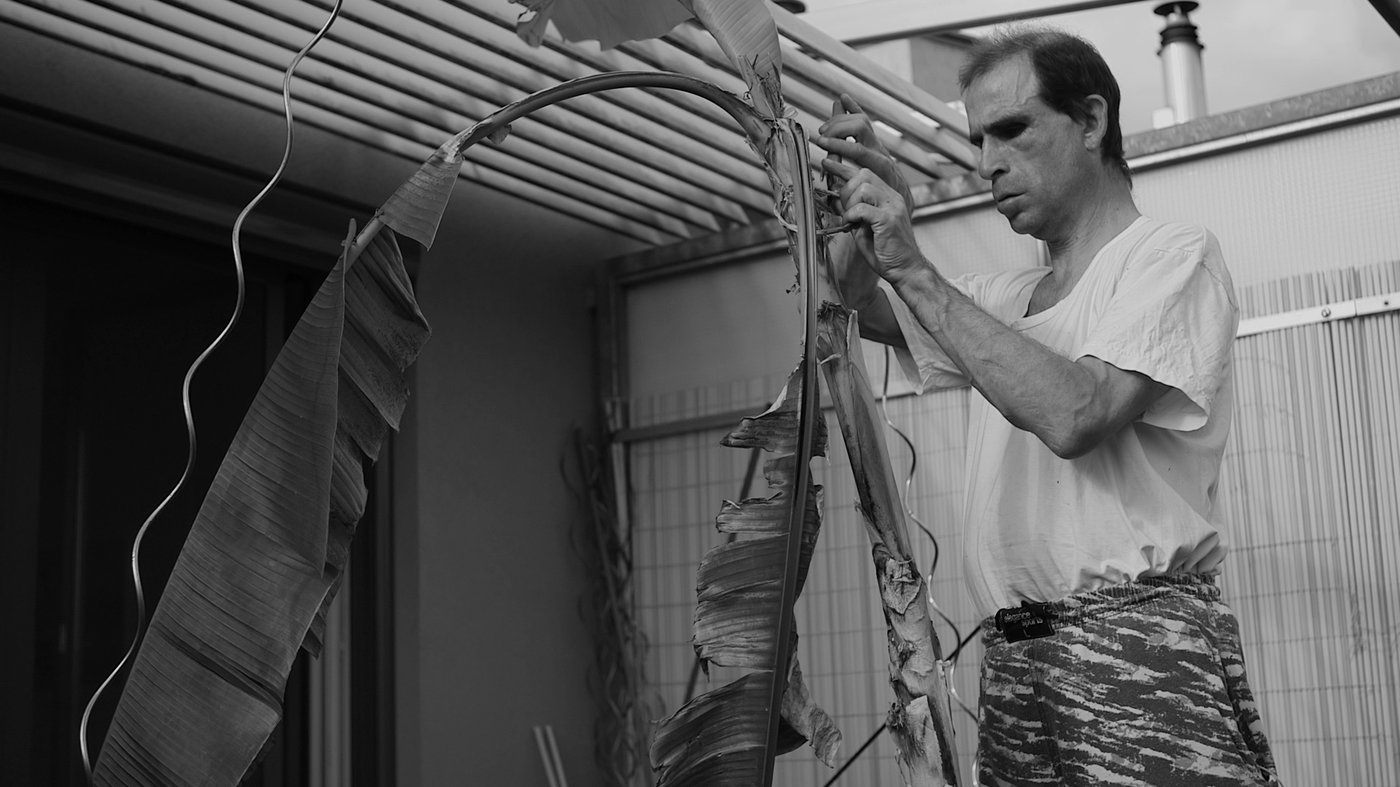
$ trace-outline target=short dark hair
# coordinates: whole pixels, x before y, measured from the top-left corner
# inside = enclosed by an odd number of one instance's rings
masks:
[[[1102,154],[1105,160],[1113,164],[1131,181],[1131,173],[1124,156],[1120,117],[1121,91],[1115,78],[1099,51],[1088,41],[1076,35],[1057,29],[1038,26],[1016,26],[1002,29],[979,41],[971,48],[958,75],[960,88],[965,93],[972,82],[986,74],[996,66],[1021,54],[1028,56],[1040,85],[1040,98],[1047,106],[1081,123],[1090,117],[1088,96],[1099,94],[1107,103],[1106,126],[1102,144]]]

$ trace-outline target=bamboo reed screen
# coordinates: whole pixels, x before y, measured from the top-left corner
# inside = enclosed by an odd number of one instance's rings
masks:
[[[1237,341],[1237,414],[1220,488],[1221,511],[1234,547],[1223,576],[1224,593],[1241,617],[1250,674],[1286,784],[1400,785],[1400,577],[1400,382],[1400,312],[1389,313],[1262,333]],[[1360,269],[1303,275],[1241,291],[1244,315],[1257,316],[1400,290],[1400,262]]]
[[[1236,344],[1237,410],[1219,491],[1220,515],[1233,550],[1221,581],[1226,595],[1241,619],[1249,672],[1286,784],[1359,784],[1400,787],[1400,476],[1400,312],[1389,313],[1246,336]],[[651,643],[645,675],[654,719],[682,702],[695,657],[689,643],[696,567],[705,551],[722,540],[712,525],[721,500],[739,495],[748,454],[718,446],[724,429],[633,443],[630,454],[639,621]],[[806,589],[798,606],[799,656],[815,697],[844,730],[843,762],[880,726],[890,702],[882,616],[875,596],[868,542],[857,516],[842,441],[833,438],[829,460],[816,479],[825,486],[825,523]],[[975,624],[963,585],[958,527],[968,393],[961,391],[888,400],[889,417],[917,446],[917,468],[907,503],[936,539],[941,555],[931,587],[935,602],[963,635]],[[1245,318],[1400,290],[1400,262],[1375,267],[1304,275],[1240,290]],[[649,424],[748,406],[760,411],[776,392],[781,376],[634,402],[634,414]],[[901,784],[888,738],[882,735],[836,783],[844,787]],[[775,785],[824,785],[832,773],[804,751],[779,758]],[[975,709],[980,645],[975,640],[960,656],[952,685],[963,702]],[[969,768],[976,739],[971,716],[960,711],[956,718],[960,756]],[[913,536],[926,574],[934,556],[933,540],[916,529]],[[911,455],[897,436],[890,439],[896,471],[907,472]],[[956,642],[951,625],[938,628],[946,653]],[[872,380],[881,379],[879,355],[871,359]],[[765,494],[761,475],[750,494]]]

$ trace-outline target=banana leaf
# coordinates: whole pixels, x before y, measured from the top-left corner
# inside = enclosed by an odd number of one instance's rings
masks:
[[[851,465],[861,512],[870,540],[888,636],[890,683],[896,698],[886,721],[896,746],[896,759],[908,787],[940,787],[959,784],[950,705],[939,640],[933,627],[925,585],[910,548],[906,516],[884,439],[884,421],[877,409],[865,372],[855,314],[828,302],[820,311],[818,342],[824,372]]]
[[[693,698],[658,726],[650,754],[660,787],[683,785],[760,785],[772,757],[810,742],[819,759],[831,765],[841,737],[830,717],[812,701],[795,654],[782,667],[781,720],[775,752],[768,752],[773,685],[779,653],[777,646],[791,502],[794,495],[803,373],[800,365],[773,407],[759,416],[744,419],[722,442],[733,448],[758,448],[779,454],[765,465],[772,496],[724,503],[715,523],[721,531],[749,536],[711,549],[697,569],[697,603],[694,621],[694,645],[701,664],[753,670],[736,680]],[[803,585],[820,529],[820,486],[805,484],[795,596]],[[824,424],[817,422],[811,455],[824,455],[826,442]],[[793,654],[796,634],[784,652]]]
[[[549,22],[553,22],[563,38],[572,41],[595,40],[605,49],[627,41],[657,38],[665,35],[679,24],[693,18],[713,36],[748,87],[752,104],[764,117],[777,118],[784,114],[780,89],[781,55],[776,24],[764,0],[510,0],[526,9],[517,25],[517,34],[533,47],[542,43]]]
[[[358,243],[348,245],[276,358],[222,462],[194,522],[134,660],[93,773],[94,784],[231,785],[239,783],[255,763],[280,718],[287,677],[299,647],[319,654],[325,611],[339,588],[355,527],[365,508],[364,465],[377,459],[388,430],[397,427],[408,397],[404,374],[429,336],[429,327],[416,302],[394,229],[429,245],[462,159],[450,141],[386,204]]]

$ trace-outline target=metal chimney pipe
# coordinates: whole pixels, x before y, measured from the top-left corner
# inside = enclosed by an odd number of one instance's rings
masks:
[[[1166,100],[1173,113],[1172,123],[1182,123],[1207,114],[1201,52],[1203,48],[1196,34],[1197,27],[1190,22],[1188,14],[1198,8],[1198,2],[1163,2],[1154,9],[1155,14],[1165,17],[1165,24],[1161,31],[1161,48],[1157,51],[1162,63]]]

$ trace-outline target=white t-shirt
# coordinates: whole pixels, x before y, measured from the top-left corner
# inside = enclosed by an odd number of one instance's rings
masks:
[[[1040,314],[1025,316],[1035,286],[1051,269],[1043,267],[986,275],[970,274],[952,282],[984,310],[1020,333],[1073,360],[1090,355],[1124,370],[1138,371],[1171,388],[1138,419],[1083,456],[1069,460],[1058,457],[1031,433],[1014,427],[976,391],[972,391],[964,507],[965,572],[975,604],[983,616],[1025,600],[1044,601],[1137,578],[1180,572],[1216,572],[1226,552],[1213,517],[1220,463],[1231,420],[1233,383],[1232,346],[1239,319],[1232,286],[1217,240],[1204,228],[1150,220],[1143,216],[1103,247],[1068,296]],[[899,358],[920,389],[966,386],[967,380],[897,296],[887,291],[910,349]]]

